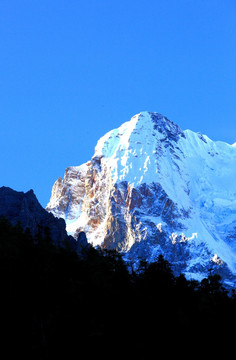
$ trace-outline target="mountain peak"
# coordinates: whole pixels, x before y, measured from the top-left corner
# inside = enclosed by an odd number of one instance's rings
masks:
[[[95,156],[104,156],[108,158],[114,157],[118,149],[124,151],[133,148],[135,143],[137,145],[142,144],[143,148],[151,142],[158,140],[166,141],[178,141],[180,137],[185,138],[185,134],[179,126],[161,114],[154,112],[143,111],[133,116],[130,121],[125,122],[120,127],[110,131],[99,140],[95,148]]]
[[[136,126],[141,128],[142,127],[146,127],[148,128],[153,127],[153,129],[158,131],[158,132],[162,133],[171,134],[169,133],[178,134],[184,136],[184,134],[180,127],[177,124],[170,120],[165,116],[159,113],[155,112],[145,111],[143,111],[133,117],[132,116],[131,122],[133,118],[137,120],[137,122]]]
[[[235,230],[236,197],[234,181],[236,174],[236,147],[231,147],[224,143],[212,141],[204,135],[188,130],[183,131],[178,125],[159,113],[143,111],[137,114],[119,127],[108,132],[97,143],[94,156],[85,164],[69,168],[66,172],[63,180],[57,181],[53,187],[51,200],[47,207],[48,211],[66,220],[68,233],[76,237],[79,231],[85,231],[90,243],[116,249],[126,254],[125,258],[134,262],[141,258],[151,262],[160,254],[164,254],[166,259],[172,263],[176,271],[183,271],[188,277],[201,279],[213,265],[229,281],[235,282],[236,269]]]

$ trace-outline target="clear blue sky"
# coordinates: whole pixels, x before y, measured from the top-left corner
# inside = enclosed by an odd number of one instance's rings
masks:
[[[9,186],[16,190],[25,191],[33,188],[41,204],[45,207],[49,200],[53,183],[59,176],[63,176],[66,166],[79,165],[89,160],[93,154],[97,140],[108,131],[119,126],[140,111],[155,111],[163,114],[183,128],[204,133],[214,140],[220,140],[232,143],[236,141],[236,0],[87,0],[0,0],[0,116],[1,120],[0,135],[0,186]]]

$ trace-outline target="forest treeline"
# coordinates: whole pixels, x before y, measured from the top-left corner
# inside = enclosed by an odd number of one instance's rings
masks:
[[[0,223],[1,329],[1,349],[5,349],[9,355],[13,353],[34,359],[79,358],[82,352],[101,354],[109,350],[114,356],[129,351],[137,354],[148,349],[161,349],[168,344],[166,350],[174,344],[183,345],[198,338],[203,342],[213,337],[215,341],[231,331],[236,319],[236,298],[234,292],[230,295],[223,286],[219,275],[210,275],[200,282],[187,280],[184,275],[174,276],[169,263],[160,255],[155,263],[148,264],[144,261],[140,262],[139,270],[131,272],[119,253],[89,246],[82,258],[66,244],[62,247],[57,247],[52,243],[48,231],[33,238],[28,230],[24,232],[20,226],[12,226],[6,219],[1,219]]]

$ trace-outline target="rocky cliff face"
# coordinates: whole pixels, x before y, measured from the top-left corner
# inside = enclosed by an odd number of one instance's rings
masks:
[[[48,213],[40,204],[37,199],[32,189],[26,193],[22,192],[19,192],[7,187],[0,187],[0,218],[3,217],[7,218],[14,226],[19,222],[24,230],[28,228],[33,236],[36,236],[38,234],[44,235],[44,229],[47,228],[49,229],[51,238],[55,244],[60,245],[67,239],[68,241],[68,235],[66,231],[66,225],[64,219],[59,219],[53,216],[53,214]],[[70,239],[71,244],[73,239]]]
[[[174,272],[184,272],[187,277],[200,279],[208,274],[210,268],[215,268],[229,285],[235,284],[236,264],[236,147],[222,142],[213,142],[207,136],[187,130],[183,131],[177,125],[161,115],[156,113],[142,112],[116,129],[111,131],[98,141],[93,158],[83,165],[68,167],[63,178],[59,178],[53,186],[52,194],[47,210],[56,216],[65,219],[68,232],[76,237],[81,230],[86,232],[89,242],[109,248],[114,248],[125,254],[126,260],[135,264],[142,258],[152,262],[160,253],[173,264]]]

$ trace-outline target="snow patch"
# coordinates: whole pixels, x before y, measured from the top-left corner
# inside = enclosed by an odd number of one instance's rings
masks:
[[[214,255],[210,260],[218,265],[222,265],[223,263],[223,261],[219,258],[217,254],[214,254]]]

